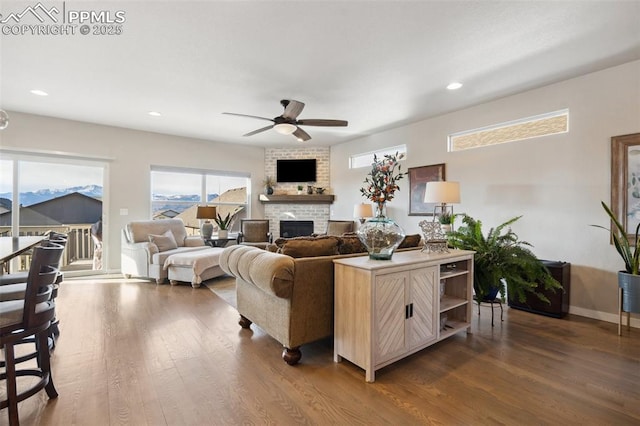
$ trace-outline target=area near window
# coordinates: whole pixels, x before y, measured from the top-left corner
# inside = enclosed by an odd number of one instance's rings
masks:
[[[151,202],[152,210],[151,215],[153,219],[178,218],[182,219],[191,235],[197,235],[201,224],[196,217],[197,205],[217,206],[217,211],[223,219],[229,213],[234,219],[230,231],[237,229],[240,219],[247,217],[249,194],[247,190],[250,182],[248,174],[219,171],[186,169],[153,166],[151,172]]]
[[[448,140],[448,150],[452,152],[522,140],[532,138],[568,132],[569,128],[569,109],[561,110],[480,128],[456,133],[449,135]]]
[[[92,161],[79,158],[64,158],[54,155],[37,155],[21,152],[0,152],[0,236],[16,236],[43,235],[49,231],[68,235],[68,243],[63,254],[61,269],[67,274],[82,273],[89,271],[99,271],[103,270],[102,242],[101,235],[92,235],[91,229],[103,216],[103,184],[106,165],[103,161]],[[30,264],[30,254],[25,254],[15,259],[10,268],[14,271],[27,270]]]
[[[380,150],[357,154],[355,154],[350,157],[349,168],[352,169],[366,167],[370,167],[374,161],[374,155],[379,159],[383,158],[385,154],[386,155],[394,155],[397,153],[406,155],[407,149],[405,145],[392,146],[394,147],[385,148]]]

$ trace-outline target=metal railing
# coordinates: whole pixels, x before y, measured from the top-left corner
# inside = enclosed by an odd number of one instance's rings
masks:
[[[28,226],[20,227],[19,232],[19,236],[37,236],[44,235],[51,231],[67,235],[67,243],[62,258],[61,269],[92,269],[91,261],[93,258],[95,247],[91,234],[91,224],[73,224],[75,225],[51,226]],[[20,256],[19,267],[19,271],[27,271],[31,262],[31,254],[28,252]],[[0,235],[5,236],[11,236],[11,227],[0,227]]]

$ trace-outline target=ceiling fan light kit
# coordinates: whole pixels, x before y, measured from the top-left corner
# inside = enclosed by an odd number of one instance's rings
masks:
[[[302,112],[305,104],[295,100],[281,100],[280,102],[284,109],[283,114],[272,119],[258,116],[243,114],[224,112],[223,114],[252,118],[274,122],[274,124],[249,132],[242,136],[251,136],[272,129],[281,134],[287,135],[292,134],[299,142],[311,140],[311,136],[299,126],[345,127],[349,124],[346,120],[316,119],[297,120],[298,115]]]
[[[291,134],[295,132],[297,128],[298,127],[294,125],[289,123],[281,123],[273,125],[273,129],[277,132],[281,134],[286,135],[287,135]]]

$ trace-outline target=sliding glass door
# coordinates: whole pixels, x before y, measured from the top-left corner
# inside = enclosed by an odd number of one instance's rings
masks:
[[[103,271],[102,240],[103,186],[105,165],[98,162],[64,158],[41,156],[0,153],[0,235],[5,236],[28,235],[42,235],[50,231],[67,234],[68,240],[63,258],[62,267],[63,271],[94,271],[99,272]],[[28,255],[22,258],[20,264],[12,268],[28,268],[29,260]]]

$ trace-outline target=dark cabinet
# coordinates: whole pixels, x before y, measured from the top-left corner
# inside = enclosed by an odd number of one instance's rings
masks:
[[[508,302],[511,308],[517,309],[547,316],[558,318],[564,317],[569,312],[570,288],[570,263],[557,261],[543,260],[544,265],[548,268],[552,276],[562,285],[564,292],[559,290],[555,292],[542,290],[542,285],[539,285],[539,291],[543,294],[550,300],[550,304],[540,300],[534,295],[528,295],[526,301],[522,303],[516,300],[509,299]]]

